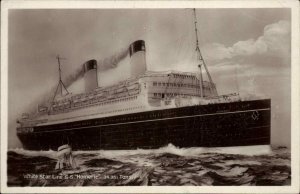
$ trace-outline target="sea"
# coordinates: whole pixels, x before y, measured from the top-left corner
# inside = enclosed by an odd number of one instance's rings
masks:
[[[178,186],[236,186],[240,185],[255,186],[272,186],[291,185],[291,154],[289,149],[285,147],[272,147],[267,145],[259,146],[250,146],[219,148],[205,148],[201,147],[189,148],[180,148],[170,145],[158,149],[144,150],[146,149],[126,150],[73,151],[72,154],[75,166],[56,169],[58,153],[52,150],[46,151],[32,151],[21,149],[9,149],[7,155],[7,186],[12,187],[71,186]]]

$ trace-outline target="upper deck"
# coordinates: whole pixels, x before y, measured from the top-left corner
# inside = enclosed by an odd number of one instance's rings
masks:
[[[50,106],[43,110],[38,112],[36,116],[32,119],[23,120],[21,124],[38,123],[38,119],[42,123],[52,121],[81,118],[93,115],[100,117],[130,113],[155,109],[171,108],[172,105],[166,106],[162,104],[162,101],[169,101],[180,98],[184,99],[191,98],[201,98],[201,94],[200,90],[201,84],[195,73],[177,72],[173,71],[161,72],[153,72],[147,71],[146,73],[135,78],[122,81],[113,85],[105,87],[98,87],[90,92],[65,96],[55,99]],[[215,85],[206,81],[202,82],[203,91],[202,98],[207,98],[216,96]]]

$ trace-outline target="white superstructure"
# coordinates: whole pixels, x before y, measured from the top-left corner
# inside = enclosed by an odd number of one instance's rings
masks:
[[[171,108],[212,103],[211,99],[217,96],[216,85],[211,81],[203,81],[201,77],[196,73],[173,71],[155,72],[146,70],[145,51],[145,44],[143,40],[137,40],[129,46],[129,52],[131,61],[131,78],[110,86],[104,87],[98,87],[97,78],[97,60],[90,60],[83,65],[84,71],[85,93],[77,94],[72,94],[68,93],[64,96],[58,96],[46,107],[39,108],[38,113],[32,118],[22,119],[20,123],[24,126],[37,125],[43,125],[67,122],[96,118],[107,117],[132,113]],[[60,83],[63,84],[60,77]]]

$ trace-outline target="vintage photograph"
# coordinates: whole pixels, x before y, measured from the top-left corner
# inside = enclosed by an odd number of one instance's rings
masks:
[[[20,187],[161,186],[291,186],[292,177],[291,154],[291,69],[292,17],[291,8],[219,8],[184,7],[180,8],[135,8],[43,9],[8,9],[7,66],[7,130],[7,144],[6,159],[7,187]]]

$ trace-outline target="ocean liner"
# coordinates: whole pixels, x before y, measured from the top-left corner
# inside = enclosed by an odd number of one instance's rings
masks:
[[[25,149],[34,150],[55,150],[60,146],[67,143],[75,150],[118,149],[149,149],[161,147],[170,144],[180,147],[216,147],[231,146],[264,145],[270,144],[270,109],[271,99],[242,99],[238,94],[218,95],[217,91],[201,54],[198,42],[196,14],[195,16],[196,48],[199,72],[188,72],[170,71],[156,72],[147,70],[146,61],[146,45],[144,40],[137,40],[128,46],[128,54],[130,58],[131,70],[131,77],[116,84],[104,87],[98,87],[97,68],[97,60],[90,60],[83,64],[85,92],[80,94],[62,94],[62,90],[67,90],[60,76],[58,86],[53,99],[49,106],[39,106],[38,110],[34,116],[25,114],[18,121],[17,134]],[[202,79],[205,72],[208,80]],[[58,58],[60,73],[60,58]]]

